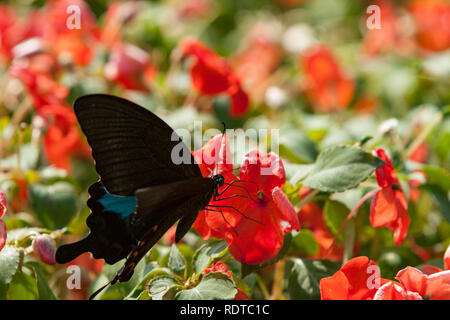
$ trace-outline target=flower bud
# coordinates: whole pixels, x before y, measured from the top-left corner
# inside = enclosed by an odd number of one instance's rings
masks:
[[[34,239],[32,244],[35,254],[38,255],[41,261],[49,265],[53,265],[56,263],[55,258],[56,244],[54,239],[50,235],[46,234],[40,234]]]
[[[1,220],[0,221],[0,251],[2,250],[5,245],[6,242],[7,232],[6,224]]]

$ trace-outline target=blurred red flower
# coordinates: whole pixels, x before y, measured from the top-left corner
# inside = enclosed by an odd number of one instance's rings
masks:
[[[282,57],[282,50],[278,45],[269,39],[258,37],[252,37],[247,46],[237,56],[234,64],[235,66],[235,73],[242,83],[244,88],[251,93],[252,100],[262,99],[264,96],[264,92],[269,84],[266,82],[275,70],[281,61]]]
[[[148,83],[155,77],[157,71],[155,66],[151,64],[149,54],[138,47],[130,44],[116,43],[113,47],[108,63],[105,66],[104,70],[106,78],[117,83],[126,89],[144,91],[149,91]]]
[[[125,24],[131,20],[138,13],[140,6],[139,2],[135,1],[128,2],[114,2],[109,4],[105,15],[103,26],[101,32],[101,40],[106,46],[111,47],[116,43],[121,41],[121,31]]]
[[[373,154],[387,163],[375,170],[375,176],[378,184],[381,188],[375,195],[371,203],[370,212],[370,222],[373,227],[387,227],[389,230],[394,232],[394,241],[396,245],[398,245],[403,242],[407,234],[408,228],[410,223],[410,219],[407,213],[408,206],[406,198],[401,188],[393,167],[389,158],[386,154],[383,149],[373,150]]]
[[[10,71],[11,75],[20,79],[27,88],[33,100],[33,104],[38,114],[48,120],[50,124],[47,129],[44,139],[44,151],[49,161],[57,167],[71,171],[70,157],[74,152],[84,157],[90,155],[90,150],[87,144],[82,138],[78,128],[75,115],[71,107],[67,105],[64,101],[70,91],[64,86],[54,81],[50,74],[43,72],[38,72],[17,64],[13,64]]]
[[[10,69],[10,75],[21,80],[26,87],[33,100],[33,105],[39,113],[42,107],[55,104],[61,104],[64,99],[68,96],[69,92],[68,88],[54,81],[52,76],[46,72],[39,72],[18,64],[13,63]]]
[[[97,42],[98,32],[96,29],[96,20],[87,3],[81,0],[59,0],[57,1],[51,1],[46,9],[46,31],[44,37],[47,43],[49,43],[52,51],[57,56],[64,59],[68,58],[71,63],[78,65],[84,66],[90,63],[94,54],[94,46]],[[70,6],[73,8],[78,8],[79,11],[67,11]]]
[[[0,5],[0,55],[8,59],[13,58],[13,48],[18,44],[27,39],[30,39],[34,37],[42,37],[44,32],[45,18],[41,11],[35,10],[31,10],[29,14],[25,17],[19,18],[11,8],[5,5]]]
[[[374,5],[378,6],[380,10],[380,18],[381,28],[375,28],[369,29],[362,43],[362,49],[364,53],[370,56],[387,52],[396,52],[401,53],[410,51],[413,47],[414,44],[411,38],[407,33],[409,28],[406,27],[404,22],[401,22],[406,20],[398,15],[392,1],[382,0],[371,3]],[[367,14],[367,18],[373,14],[372,12]]]
[[[322,210],[316,202],[310,202],[303,205],[298,213],[298,216],[301,226],[309,229],[313,234],[319,246],[319,251],[316,255],[309,257],[312,259],[327,259],[335,261],[341,261],[343,256],[343,246],[336,244],[328,253],[327,251],[332,244],[334,239],[327,226],[324,219]],[[298,193],[301,200],[312,190],[309,187],[303,186]]]
[[[76,118],[71,108],[65,105],[54,104],[41,108],[40,113],[44,117],[53,119],[44,138],[44,147],[45,153],[50,162],[57,167],[65,169],[70,172],[71,170],[70,156],[75,153],[82,156],[89,156],[90,150],[85,141],[81,139],[81,136],[76,122]]]
[[[445,0],[415,0],[410,3],[410,11],[415,20],[417,27],[417,31],[416,35],[418,44],[425,49],[433,51],[443,51],[450,48],[450,3]]]
[[[225,94],[229,96],[231,100],[231,106],[229,112],[231,116],[236,117],[242,116],[247,112],[249,104],[248,96],[242,88],[239,80],[231,68],[227,61],[218,55],[199,41],[192,37],[187,37],[180,42],[179,46],[184,57],[194,57],[195,60],[190,68],[190,74],[193,86],[200,93],[204,95],[212,95]]]
[[[304,54],[300,56],[300,63],[304,68],[306,75],[306,93],[316,110],[323,112],[345,109],[351,103],[355,89],[355,83],[341,70],[329,49],[324,46],[318,46],[309,50]]]
[[[196,229],[204,238],[215,237],[225,239],[229,246],[229,251],[238,261],[248,264],[258,264],[269,260],[275,257],[281,249],[285,234],[293,229],[300,230],[299,221],[294,208],[281,189],[285,181],[285,174],[283,165],[280,158],[275,153],[269,153],[265,157],[261,157],[258,151],[252,151],[245,156],[241,167],[239,176],[241,182],[236,182],[218,198],[233,197],[225,200],[210,201],[210,206],[221,206],[214,209],[222,210],[223,217],[220,213],[206,210],[200,213],[194,225]],[[223,173],[227,183],[231,183],[237,179],[232,173],[225,170],[226,166],[222,166],[218,171],[219,174]],[[211,149],[217,146],[216,141],[223,137],[219,135],[212,139],[212,143],[207,144],[201,149],[206,149],[207,155],[212,153]],[[223,138],[222,149],[227,150],[218,157],[223,164],[223,154],[230,154],[227,144],[227,140]],[[194,156],[197,162],[201,162],[201,158],[194,151]],[[224,184],[218,192],[222,192],[228,186]],[[201,172],[209,172],[208,167]],[[206,165],[199,163],[200,167]]]

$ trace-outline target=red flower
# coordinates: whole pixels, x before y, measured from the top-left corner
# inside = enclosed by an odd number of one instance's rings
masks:
[[[230,97],[231,101],[230,115],[236,117],[244,115],[248,109],[249,102],[247,94],[242,89],[240,82],[225,59],[222,58],[199,41],[191,37],[187,37],[180,42],[179,46],[182,52],[184,57],[194,57],[195,61],[190,69],[190,74],[193,86],[200,93],[206,95],[226,94]]]
[[[251,94],[256,99],[261,99],[264,95],[264,91],[267,86],[267,81],[279,64],[282,58],[282,52],[278,45],[268,39],[259,37],[253,37],[247,47],[243,51],[238,54],[235,64],[235,72],[239,79],[241,79],[243,85]]]
[[[320,291],[322,300],[363,300],[372,299],[377,292],[376,273],[371,269],[376,270],[376,263],[366,257],[361,256],[350,260],[342,266],[340,270],[336,272],[333,276],[320,279]],[[385,283],[388,280],[378,278],[380,285]]]
[[[50,162],[57,167],[65,169],[69,172],[71,169],[70,156],[75,153],[85,156],[88,156],[90,152],[89,148],[85,142],[81,137],[80,133],[76,124],[76,118],[71,108],[65,105],[56,104],[41,108],[40,114],[44,117],[53,119],[44,138],[44,150],[46,155]]]
[[[318,46],[310,50],[300,57],[300,62],[303,66],[306,74],[306,93],[314,106],[319,111],[325,112],[335,110],[340,110],[346,108],[350,103],[353,97],[355,89],[354,81],[347,77],[340,68],[329,50],[323,46]]]
[[[279,157],[273,153],[269,153],[262,159],[257,151],[253,151],[245,156],[240,172],[240,182],[236,183],[227,190],[219,199],[235,195],[241,195],[246,197],[250,195],[252,199],[241,197],[235,197],[224,200],[211,200],[210,205],[223,206],[231,206],[236,209],[224,207],[216,207],[223,211],[223,217],[220,213],[208,211],[201,212],[193,227],[205,238],[212,236],[225,239],[229,246],[230,253],[241,262],[249,264],[258,264],[271,259],[275,257],[282,247],[284,234],[293,229],[299,230],[299,222],[295,210],[281,189],[285,181],[284,167]],[[232,173],[224,171],[227,165],[223,160],[223,154],[230,154],[225,138],[221,148],[225,150],[219,158],[221,162],[226,164],[217,172],[224,174],[225,180],[228,184],[237,179]],[[217,146],[216,141],[222,139],[220,134],[204,147]],[[202,160],[194,152],[197,163]],[[208,173],[212,168],[207,166]],[[221,192],[226,185],[218,190]],[[200,167],[206,166],[200,163]],[[205,175],[205,169],[201,170]],[[207,153],[211,154],[210,148]]]
[[[135,1],[129,2],[114,2],[109,5],[106,12],[103,25],[102,30],[101,38],[103,43],[110,47],[121,40],[121,31],[124,25],[132,19],[138,12],[140,7],[139,3]]]
[[[378,184],[381,188],[375,195],[371,203],[370,214],[370,222],[373,227],[385,227],[394,232],[394,241],[397,246],[404,241],[410,223],[410,219],[407,213],[408,206],[406,198],[401,188],[393,167],[390,160],[382,148],[373,151],[374,155],[387,163],[375,170],[375,176]]]
[[[5,245],[7,236],[7,230],[6,225],[4,221],[0,220],[0,251],[2,250]],[[7,210],[7,206],[6,199],[3,193],[3,192],[0,191],[0,219],[6,214]]]
[[[13,50],[15,46],[25,40],[35,37],[41,37],[44,31],[45,21],[44,15],[39,11],[33,10],[25,17],[21,18],[17,17],[15,12],[14,12],[8,7],[4,5],[0,5],[0,54],[9,59],[13,57]]]
[[[378,284],[374,281],[378,275],[368,268],[371,266],[376,267],[375,263],[366,257],[358,257],[350,260],[337,272],[333,276],[321,279],[320,284],[321,298],[324,300],[365,300],[369,299],[378,300],[421,300],[425,299],[440,300],[446,300],[450,299],[450,270],[442,271],[438,268],[438,270],[429,274],[425,274],[413,267],[407,267],[401,270],[397,273],[396,278],[399,282],[379,278]]]
[[[52,76],[48,73],[35,71],[20,65],[13,63],[10,69],[10,74],[14,77],[16,77],[21,80],[26,87],[33,100],[34,106],[39,113],[41,108],[48,105],[59,104],[68,96],[69,92],[68,88],[54,81]]]
[[[156,73],[156,68],[150,62],[150,57],[147,52],[135,46],[130,44],[116,43],[113,47],[110,58],[104,69],[106,77],[110,80],[116,82],[126,89],[144,91],[149,91],[148,84],[154,77]]]
[[[421,300],[425,299],[436,300],[450,300],[450,270],[435,273],[428,275],[413,267],[407,267],[397,273],[396,278],[401,283],[390,282],[380,287],[374,299],[379,300]]]
[[[402,17],[396,15],[395,7],[391,1],[379,0],[381,1],[376,1],[372,4],[379,7],[380,13],[381,29],[373,28],[368,31],[363,41],[362,46],[364,53],[368,55],[374,55],[381,53],[393,51],[398,52],[406,52],[413,48],[413,42],[405,31],[402,25]],[[373,14],[372,12],[367,14],[367,20]]]
[[[319,246],[319,253],[309,258],[315,259],[324,258],[336,261],[341,261],[343,254],[343,247],[339,245],[335,245],[329,252],[327,252],[334,240],[333,236],[330,232],[325,222],[322,210],[316,202],[309,202],[302,206],[298,214],[299,219],[301,226],[309,229],[313,234]],[[303,186],[299,192],[300,199],[304,198],[311,190],[309,187]]]
[[[410,6],[410,10],[417,26],[417,32],[416,37],[419,45],[425,49],[433,51],[443,51],[450,48],[450,4],[445,0],[416,0],[411,2]]]
[[[73,64],[85,66],[90,63],[94,55],[93,48],[96,41],[97,34],[95,17],[86,3],[81,0],[62,0],[58,1],[51,1],[46,11],[47,26],[44,38],[51,48],[52,51],[58,56],[64,58],[68,57]],[[76,12],[68,13],[67,10],[71,6],[79,7],[79,27],[75,26],[77,19],[67,20],[75,17]],[[73,22],[75,28],[69,29],[68,22]]]

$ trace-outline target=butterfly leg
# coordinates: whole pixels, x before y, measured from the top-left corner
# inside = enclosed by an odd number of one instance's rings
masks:
[[[264,226],[265,224],[261,222],[246,215],[236,208],[232,206],[222,205],[208,205],[209,207],[224,208],[228,208],[233,209],[243,216],[243,217],[260,224]]]
[[[220,192],[215,192],[213,199],[216,200],[222,200],[217,198],[218,197],[225,193],[231,186],[241,188],[245,190],[247,192],[248,196],[240,195],[239,196],[250,199],[255,200],[257,200],[251,196],[249,192],[245,187],[236,185],[232,185],[234,184],[232,183],[239,180],[236,180],[226,185],[228,186],[223,190]]]
[[[224,220],[232,229],[236,234],[238,237],[239,235],[237,231],[225,217],[222,210],[212,209],[205,207],[204,210],[216,212],[219,212]]]

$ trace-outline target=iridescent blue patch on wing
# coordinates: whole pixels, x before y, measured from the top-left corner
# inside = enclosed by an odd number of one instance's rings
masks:
[[[115,213],[119,215],[121,219],[125,219],[129,216],[135,211],[137,202],[135,196],[116,196],[108,193],[104,187],[101,189],[105,190],[105,194],[97,201],[104,206],[104,211],[110,211]]]

